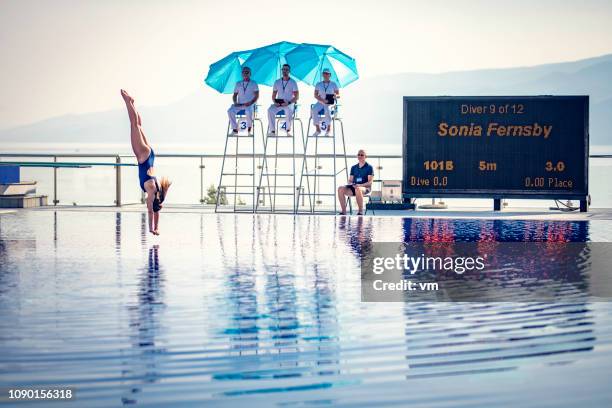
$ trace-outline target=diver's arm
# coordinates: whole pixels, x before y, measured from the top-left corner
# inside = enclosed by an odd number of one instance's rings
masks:
[[[154,226],[154,213],[153,208],[154,194],[148,193],[147,192],[147,197],[146,202],[148,213],[148,218],[149,232],[153,233],[155,231]]]
[[[159,226],[159,210],[158,212],[154,212],[154,231],[158,234],[159,234],[158,230]]]

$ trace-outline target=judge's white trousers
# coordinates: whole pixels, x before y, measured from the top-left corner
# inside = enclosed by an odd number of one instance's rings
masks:
[[[331,122],[330,105],[324,104],[320,102],[314,104],[311,110],[311,115],[313,122],[315,126],[320,126],[323,118],[325,121],[325,126],[322,127],[322,130],[326,131],[330,128]],[[322,118],[319,115],[319,113],[322,109],[324,117]]]
[[[287,106],[277,106],[276,104],[272,104],[268,110],[268,133],[272,132],[276,130],[276,116],[279,111],[284,111],[286,117],[287,127],[287,131],[291,130],[295,108],[295,104],[290,104]]]
[[[252,126],[254,110],[254,105],[247,106],[249,107],[232,105],[228,110],[228,116],[230,121],[231,129],[238,129],[238,125],[236,117],[237,113],[244,110],[245,114],[246,122],[246,127],[251,128]]]

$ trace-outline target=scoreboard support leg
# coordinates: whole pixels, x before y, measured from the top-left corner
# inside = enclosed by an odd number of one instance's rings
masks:
[[[584,200],[580,200],[580,212],[587,212],[588,207],[587,205],[587,201],[585,198]]]
[[[494,199],[494,211],[501,211],[501,199]]]

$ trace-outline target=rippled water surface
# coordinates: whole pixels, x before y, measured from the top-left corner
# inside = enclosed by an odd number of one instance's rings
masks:
[[[612,406],[612,304],[585,301],[545,303],[361,303],[359,255],[375,241],[612,241],[611,221],[574,222],[454,220],[353,217],[187,214],[163,214],[161,237],[147,236],[145,215],[137,213],[42,211],[0,215],[0,387],[74,387],[78,406],[272,406],[294,407],[381,406],[474,407],[513,406]]]

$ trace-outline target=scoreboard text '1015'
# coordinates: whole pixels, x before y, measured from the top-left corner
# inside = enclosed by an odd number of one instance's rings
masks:
[[[588,96],[534,96],[446,97],[404,97],[403,160],[403,192],[405,196],[414,197],[550,198],[585,199],[588,194]]]

